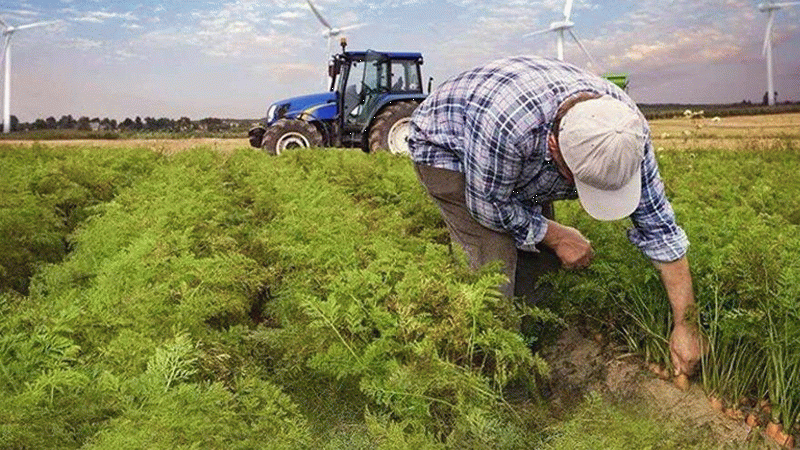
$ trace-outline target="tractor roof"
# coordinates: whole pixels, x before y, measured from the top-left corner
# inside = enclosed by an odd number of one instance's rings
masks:
[[[368,50],[366,51],[348,51],[344,53],[349,57],[355,59],[361,59],[365,58],[367,54],[372,53],[377,53],[385,56],[391,59],[422,59],[422,54],[418,52],[388,52],[382,51]]]

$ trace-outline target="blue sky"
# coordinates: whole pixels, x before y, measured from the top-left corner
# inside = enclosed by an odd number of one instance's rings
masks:
[[[17,32],[12,39],[12,82],[11,113],[23,121],[66,115],[122,119],[126,117],[262,118],[269,103],[281,98],[320,91],[325,70],[326,45],[321,26],[304,0],[131,2],[90,0],[0,0],[0,17],[13,25],[59,19],[59,24]],[[574,30],[602,69],[630,73],[630,95],[638,102],[730,103],[745,100],[760,102],[766,87],[766,64],[761,52],[767,18],[754,0],[616,0],[575,0],[573,14]],[[555,38],[552,33],[525,38],[524,34],[542,29],[561,17],[564,0],[315,0],[315,4],[334,27],[364,22],[364,26],[348,33],[349,48],[422,52],[425,56],[424,77],[434,76],[434,85],[463,70],[500,57],[519,54],[555,56]],[[775,25],[775,84],[779,100],[800,101],[800,5],[779,11]],[[567,42],[565,60],[587,68],[588,60],[574,43]]]

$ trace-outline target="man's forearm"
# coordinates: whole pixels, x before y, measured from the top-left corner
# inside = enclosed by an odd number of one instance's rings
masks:
[[[656,266],[659,270],[661,278],[667,293],[668,298],[672,308],[675,324],[682,324],[687,321],[691,322],[695,313],[694,308],[695,304],[691,277],[688,260],[686,256],[675,261],[669,262],[655,262]]]
[[[674,319],[674,325],[670,338],[670,353],[675,375],[685,377],[691,375],[708,346],[707,342],[698,328],[697,317],[692,285],[692,281],[687,258],[685,256],[675,261],[666,263],[656,262],[672,308]]]

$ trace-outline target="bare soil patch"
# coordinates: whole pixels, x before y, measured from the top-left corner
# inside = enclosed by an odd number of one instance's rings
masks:
[[[603,343],[587,337],[573,326],[565,330],[555,344],[542,350],[542,355],[551,367],[551,373],[549,381],[550,403],[556,415],[569,411],[571,407],[580,403],[589,392],[597,392],[610,402],[641,406],[643,414],[650,414],[670,422],[684,425],[688,429],[702,429],[717,442],[720,448],[759,448],[778,449],[777,445],[763,437],[758,428],[751,428],[741,419],[733,419],[712,407],[701,386],[696,383],[691,383],[688,390],[682,391],[671,382],[659,378],[648,370],[640,358],[623,353],[612,344]]]

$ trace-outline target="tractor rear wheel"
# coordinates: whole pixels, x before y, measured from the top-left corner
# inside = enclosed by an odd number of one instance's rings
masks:
[[[270,154],[275,155],[280,155],[285,149],[300,148],[319,147],[322,143],[322,136],[315,126],[308,122],[302,120],[292,119],[281,119],[269,127],[265,130],[261,144],[261,148]]]
[[[369,132],[369,152],[388,151],[393,154],[409,155],[408,143],[408,139],[410,132],[410,126],[411,116],[418,106],[417,102],[402,102],[389,105],[376,117],[372,126]]]

